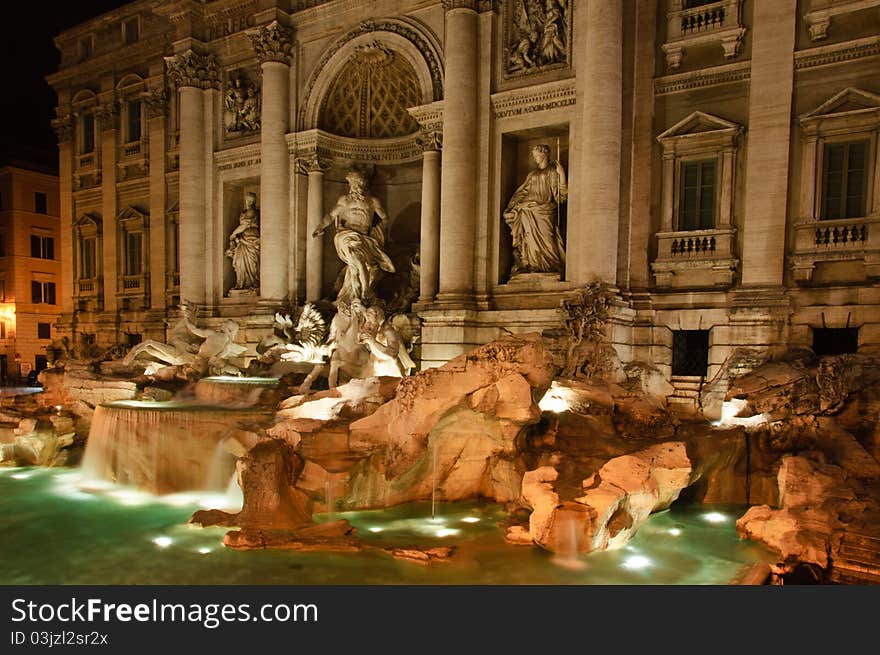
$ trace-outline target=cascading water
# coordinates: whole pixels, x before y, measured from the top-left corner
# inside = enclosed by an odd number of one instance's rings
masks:
[[[258,405],[266,392],[277,388],[279,383],[278,378],[252,378],[221,376],[213,376],[200,379],[195,385],[194,391],[196,400],[200,403],[214,406],[232,408],[249,408]]]
[[[211,490],[221,493],[225,492],[234,468],[234,457],[221,451],[223,443],[244,427],[265,422],[272,414],[256,410],[239,410],[221,407],[200,406],[171,402],[120,401],[96,407],[82,465],[82,478],[86,487],[91,482],[109,482],[127,485],[158,494]]]

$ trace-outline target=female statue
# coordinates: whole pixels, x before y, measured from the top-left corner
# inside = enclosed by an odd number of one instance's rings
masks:
[[[526,179],[513,195],[503,215],[505,222],[511,228],[515,261],[511,274],[534,272],[563,272],[565,259],[564,245],[559,231],[558,216],[558,206],[566,200],[568,191],[565,172],[560,162],[549,162],[550,147],[543,143],[532,148],[532,154],[537,166],[528,175]]]
[[[239,217],[239,224],[230,235],[228,248],[225,254],[231,259],[237,282],[233,288],[237,290],[254,289],[259,288],[260,276],[260,244],[259,213],[256,207],[256,196],[253,192],[245,195],[245,206]]]

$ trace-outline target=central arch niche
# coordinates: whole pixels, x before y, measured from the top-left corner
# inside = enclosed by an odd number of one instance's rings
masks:
[[[358,138],[391,138],[409,135],[418,130],[418,125],[406,109],[422,103],[422,92],[419,79],[412,65],[397,53],[378,41],[358,47],[331,83],[320,108],[318,127],[327,132],[342,136]]]

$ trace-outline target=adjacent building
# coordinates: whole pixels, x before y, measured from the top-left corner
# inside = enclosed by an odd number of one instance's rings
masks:
[[[235,316],[250,347],[271,330],[273,314],[314,299],[332,298],[340,266],[330,234],[318,240],[311,233],[345,188],[345,174],[353,164],[365,169],[390,218],[389,246],[399,269],[420,275],[413,311],[421,327],[421,366],[433,366],[506,331],[553,330],[563,325],[562,301],[595,279],[607,283],[616,294],[608,332],[621,360],[653,362],[682,389],[714,373],[738,347],[775,351],[797,345],[827,352],[880,346],[880,0],[375,0],[207,0],[139,0],[58,35],[61,68],[48,79],[59,96],[55,125],[60,141],[62,283],[60,333],[103,345],[165,337],[165,324],[182,298],[198,305],[206,321]],[[556,186],[553,224],[565,248],[562,270],[519,269],[522,245],[505,218],[505,208],[534,165],[532,148],[544,143],[567,177],[567,197]],[[227,243],[250,193],[258,199],[261,242],[258,289],[236,289]]]
[[[58,175],[34,164],[17,163],[0,167],[0,380],[4,384],[15,384],[25,380],[32,370],[40,371],[47,366],[48,348],[55,336],[55,323],[61,311],[60,282],[61,265],[59,208],[60,202]]]

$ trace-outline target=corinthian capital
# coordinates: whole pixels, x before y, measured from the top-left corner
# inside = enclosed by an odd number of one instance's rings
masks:
[[[144,98],[144,102],[146,109],[148,118],[155,118],[164,116],[167,108],[167,98],[164,87],[150,91]]]
[[[210,54],[198,54],[191,49],[178,55],[170,57],[165,57],[168,79],[177,87],[195,87],[204,89],[220,87],[220,81],[219,68],[215,58]]]
[[[114,101],[110,101],[95,107],[94,114],[97,126],[99,130],[108,130],[115,128],[115,122],[119,112],[118,104]]]
[[[320,157],[316,154],[310,154],[296,158],[295,162],[296,172],[302,174],[306,174],[314,172],[318,172],[325,173],[330,167],[330,162],[324,158]]]
[[[424,151],[440,151],[442,148],[443,136],[442,131],[436,130],[422,130],[416,141],[419,147]]]
[[[267,62],[279,62],[289,65],[291,61],[292,41],[292,34],[291,30],[281,25],[276,21],[246,33],[253,47],[261,64]]]
[[[442,4],[445,11],[448,11],[454,9],[469,9],[473,11],[477,11],[479,2],[476,0],[443,0]]]
[[[59,142],[62,143],[71,141],[73,134],[73,124],[72,117],[68,114],[52,119],[51,124],[52,128],[55,132]]]

